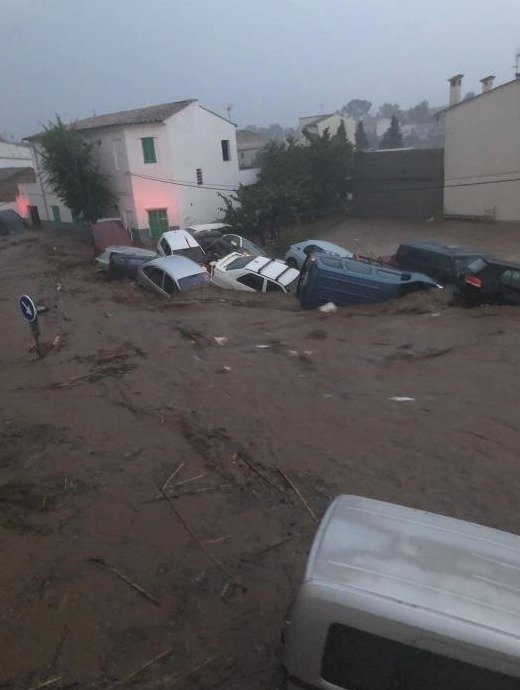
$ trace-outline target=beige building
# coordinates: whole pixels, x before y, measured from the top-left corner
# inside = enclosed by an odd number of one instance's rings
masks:
[[[473,217],[486,217],[507,221],[520,221],[520,78],[493,88],[493,75],[482,79],[482,93],[472,98],[460,101],[463,74],[450,78],[450,105],[438,115],[444,120],[445,132],[445,150],[444,169],[445,173],[444,206],[445,215]]]
[[[341,123],[344,124],[347,137],[350,142],[354,145],[355,139],[356,121],[351,116],[335,113],[328,114],[302,117],[299,118],[299,123],[297,137],[300,140],[305,140],[304,129],[310,134],[321,135],[327,130],[331,136],[336,134]]]

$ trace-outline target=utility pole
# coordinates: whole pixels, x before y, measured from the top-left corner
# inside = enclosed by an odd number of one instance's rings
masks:
[[[230,123],[231,121],[231,113],[233,109],[233,104],[228,104],[225,106],[225,110],[227,113],[227,118]]]

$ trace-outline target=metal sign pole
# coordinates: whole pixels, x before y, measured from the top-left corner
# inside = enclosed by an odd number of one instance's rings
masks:
[[[43,356],[43,351],[41,341],[41,333],[38,318],[38,309],[33,300],[27,295],[22,295],[19,300],[19,304],[23,317],[29,323],[33,337],[34,338],[36,351],[39,357]]]

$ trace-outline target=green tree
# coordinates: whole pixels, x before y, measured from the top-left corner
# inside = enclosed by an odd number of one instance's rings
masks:
[[[369,148],[369,144],[362,120],[357,123],[355,134],[355,144],[357,150],[361,150]]]
[[[406,111],[405,115],[407,123],[412,124],[424,124],[433,121],[433,116],[430,110],[429,101],[424,100],[415,106]]]
[[[378,109],[377,117],[386,119],[390,119],[394,115],[399,116],[401,112],[400,106],[398,104],[384,103]]]
[[[341,112],[346,113],[352,117],[356,120],[359,120],[367,116],[371,108],[372,104],[370,101],[361,99],[351,99],[347,104],[343,106]]]
[[[346,202],[352,169],[352,148],[342,123],[335,135],[325,132],[321,135],[306,135],[307,141],[303,144],[290,137],[284,142],[270,142],[262,151],[259,157],[260,172],[258,180],[254,185],[240,186],[235,194],[222,196],[226,221],[233,225],[235,229],[263,244],[270,239],[278,239],[282,223],[290,220],[322,213],[339,208]]]
[[[391,123],[387,131],[386,131],[381,139],[379,148],[384,149],[398,148],[402,146],[402,135],[397,117],[394,114],[391,119]]]
[[[46,127],[39,140],[44,173],[48,182],[56,194],[71,211],[73,216],[88,222],[94,222],[109,212],[115,201],[106,179],[99,171],[93,161],[92,148],[73,127],[67,127],[58,116],[55,123],[51,123]]]

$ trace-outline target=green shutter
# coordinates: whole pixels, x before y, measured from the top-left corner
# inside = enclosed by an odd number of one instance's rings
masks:
[[[155,149],[154,138],[152,137],[141,138],[144,164],[156,163],[157,161]]]
[[[59,224],[61,223],[61,217],[60,210],[59,206],[55,205],[51,205],[51,207],[53,218],[54,223]]]
[[[167,209],[156,209],[152,210],[147,210],[150,232],[152,238],[157,239],[165,232],[169,230],[169,226],[167,213]]]

